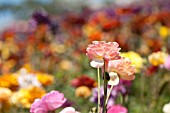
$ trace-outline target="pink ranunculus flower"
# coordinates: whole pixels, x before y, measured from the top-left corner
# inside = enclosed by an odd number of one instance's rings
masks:
[[[46,94],[46,95],[42,97],[42,102],[46,105],[47,105],[48,110],[50,111],[55,110],[60,107],[65,103],[66,99],[65,97],[64,99],[64,94],[57,91],[51,91],[51,92]]]
[[[170,56],[168,56],[165,60],[164,65],[165,69],[170,70]]]
[[[120,105],[115,105],[111,106],[108,110],[107,113],[127,113],[128,111],[126,108]]]
[[[114,60],[119,58],[120,57],[119,54],[120,48],[118,48],[119,46],[120,45],[116,42],[110,42],[106,43],[105,41],[93,41],[91,45],[90,43],[86,49],[87,53],[85,54],[92,60],[90,64],[91,66],[96,68],[97,67],[102,67],[104,64],[104,60],[102,59],[109,60]]]
[[[126,58],[121,57],[123,58],[116,60],[112,60],[108,62],[108,65],[107,70],[109,73],[114,72],[118,74],[120,78],[124,79],[125,80],[134,80],[135,78],[134,74],[136,70],[135,69],[135,68],[131,63],[130,59]]]
[[[35,100],[31,106],[30,112],[33,113],[48,113],[48,109],[46,105],[43,103],[41,99],[35,99]]]
[[[72,107],[68,107],[64,108],[61,112],[58,113],[81,113],[76,111],[74,111],[76,110]]]

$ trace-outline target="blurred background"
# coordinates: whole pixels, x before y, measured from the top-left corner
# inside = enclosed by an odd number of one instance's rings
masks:
[[[96,70],[89,65],[90,61],[86,55],[86,48],[92,41],[97,40],[114,41],[118,42],[121,49],[122,55],[131,59],[137,70],[136,75],[136,79],[133,81],[126,81],[122,80],[114,89],[109,100],[109,105],[119,104],[126,107],[129,113],[164,113],[163,109],[164,105],[170,102],[170,58],[168,57],[170,52],[170,0],[82,0],[0,0],[0,72],[0,113],[29,113],[30,106],[36,98],[41,98],[43,95],[52,90],[57,90],[65,94],[67,100],[61,109],[56,110],[57,113],[63,108],[68,106],[72,106],[78,111],[82,113],[87,113],[92,107],[97,106],[96,86],[97,82]],[[153,55],[152,60],[147,59],[151,55]],[[159,52],[154,57],[153,53],[155,52]]]

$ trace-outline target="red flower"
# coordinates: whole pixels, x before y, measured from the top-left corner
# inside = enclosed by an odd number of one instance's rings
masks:
[[[71,84],[73,87],[86,86],[90,88],[92,88],[96,86],[95,82],[96,81],[86,75],[83,75],[79,77],[72,80],[71,83]]]

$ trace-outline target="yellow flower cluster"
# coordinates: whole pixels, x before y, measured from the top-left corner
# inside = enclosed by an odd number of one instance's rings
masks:
[[[138,53],[137,53],[133,51],[128,51],[130,52],[126,52],[119,54],[123,57],[125,57],[130,59],[132,63],[132,65],[134,65],[136,69],[136,70],[138,73],[143,66],[144,60]]]
[[[45,89],[42,88],[44,87],[35,86],[37,85],[32,82],[34,81],[35,82],[35,78],[37,78],[38,82],[42,85],[40,86],[47,86],[51,85],[54,81],[54,77],[52,75],[40,72],[35,72],[37,71],[32,70],[31,66],[28,64],[24,65],[24,68],[22,68],[18,71],[14,73],[10,74],[5,74],[0,76],[0,110],[1,108],[5,109],[11,105],[15,105],[20,107],[29,108],[36,98],[40,98],[46,93]],[[18,81],[21,81],[21,77],[23,76],[22,80],[27,79],[29,79],[24,81],[30,81],[30,84],[29,84],[23,88],[19,85],[22,84]],[[33,80],[33,81],[31,81],[29,80]],[[33,77],[32,79],[30,78]],[[29,76],[31,77],[28,77]]]
[[[158,51],[159,52],[154,52],[150,55],[149,55],[148,59],[150,63],[154,66],[158,66],[162,64],[164,64],[165,60],[168,56],[168,54],[164,52]]]
[[[22,88],[18,91],[13,93],[11,97],[11,102],[13,105],[22,106],[20,107],[30,108],[31,104],[33,103],[36,98],[41,98],[44,94],[45,96],[46,92],[43,88],[33,86],[26,88]]]

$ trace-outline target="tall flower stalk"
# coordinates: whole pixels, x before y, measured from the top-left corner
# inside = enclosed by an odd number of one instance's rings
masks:
[[[104,77],[104,98],[103,109],[103,113],[107,112],[106,108],[107,106],[106,100],[107,96],[107,85],[106,72],[105,74],[106,69],[105,68],[106,68],[105,64],[106,66],[105,58],[104,60],[104,75],[103,73]]]
[[[100,113],[100,68],[98,66],[97,70],[98,80],[98,113]]]
[[[109,98],[112,90],[113,90],[114,85],[112,85],[108,93],[105,104],[107,104]]]

